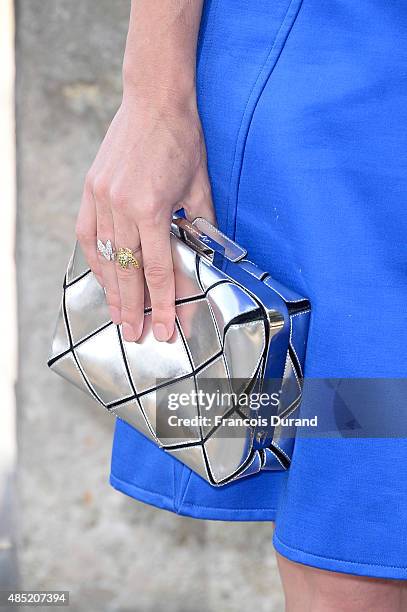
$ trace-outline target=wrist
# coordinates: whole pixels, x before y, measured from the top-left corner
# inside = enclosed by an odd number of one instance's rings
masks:
[[[144,66],[141,71],[137,69],[125,62],[123,66],[123,99],[131,101],[136,99],[139,104],[144,103],[151,107],[185,110],[196,110],[196,99],[195,74],[187,71],[180,71],[164,70],[161,66],[161,70],[149,70]]]

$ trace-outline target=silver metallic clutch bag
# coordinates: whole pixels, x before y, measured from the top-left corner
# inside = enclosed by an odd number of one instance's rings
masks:
[[[263,470],[286,470],[290,465],[297,423],[293,415],[301,402],[303,369],[310,312],[309,301],[283,286],[247,258],[247,251],[200,216],[192,223],[175,214],[170,233],[176,288],[176,330],[168,343],[155,340],[151,327],[151,307],[146,289],[144,331],[138,342],[125,342],[120,327],[111,321],[103,290],[89,268],[77,242],[72,254],[63,283],[63,294],[48,363],[51,369],[90,395],[114,415],[124,420],[213,485],[218,486]]]

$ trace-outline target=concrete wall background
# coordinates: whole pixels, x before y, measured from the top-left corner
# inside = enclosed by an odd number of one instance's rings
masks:
[[[121,62],[127,27],[129,0],[81,0],[16,0],[17,55],[18,189],[18,239],[16,255],[18,265],[19,331],[18,437],[19,451],[19,564],[24,589],[66,589],[71,591],[71,611],[170,612],[233,612],[249,608],[261,612],[275,612],[284,609],[271,541],[272,524],[204,522],[180,517],[140,504],[114,490],[108,483],[111,445],[114,422],[111,415],[48,370],[46,360],[59,301],[62,278],[73,244],[75,218],[79,204],[84,176],[121,98]]]

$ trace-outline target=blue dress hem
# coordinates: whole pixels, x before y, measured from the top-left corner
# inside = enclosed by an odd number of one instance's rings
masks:
[[[233,508],[222,508],[198,505],[185,502],[176,510],[172,499],[166,496],[147,490],[141,488],[117,477],[112,473],[110,473],[109,482],[112,487],[121,492],[137,500],[174,513],[179,515],[186,516],[197,519],[230,521],[237,522],[241,521],[244,522],[252,521],[257,522],[274,521],[276,512],[274,508],[239,509]]]
[[[317,555],[313,553],[289,546],[282,541],[274,531],[273,540],[274,547],[278,553],[292,561],[324,570],[376,578],[383,578],[399,580],[407,580],[407,567],[390,566],[378,564],[372,564],[328,557]]]

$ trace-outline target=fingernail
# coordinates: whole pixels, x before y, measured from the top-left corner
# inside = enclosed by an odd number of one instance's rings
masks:
[[[114,324],[120,324],[121,322],[121,310],[118,308],[116,307],[112,307],[110,308],[111,318]]]
[[[155,323],[153,329],[155,337],[158,341],[165,341],[169,339],[169,332],[166,327],[163,323]]]
[[[122,328],[123,336],[125,340],[130,342],[135,340],[135,334],[133,329],[131,325],[127,323],[123,323]]]

